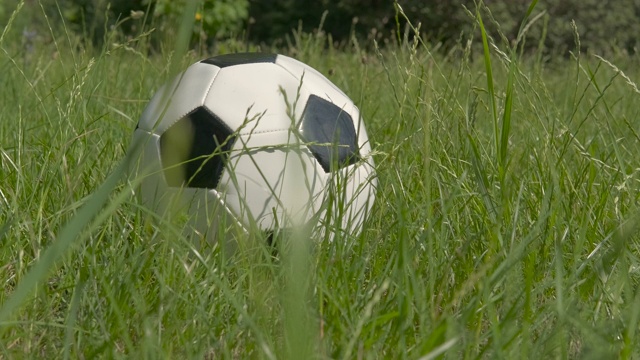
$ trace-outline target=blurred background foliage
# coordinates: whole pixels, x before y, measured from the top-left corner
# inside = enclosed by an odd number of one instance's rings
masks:
[[[361,46],[373,47],[373,39],[383,46],[388,42],[401,41],[404,35],[409,33],[406,22],[392,0],[199,0],[193,37],[193,45],[213,51],[217,40],[230,38],[253,44],[284,44],[294,31],[312,33],[321,30],[336,44],[347,44],[357,38]],[[114,35],[131,38],[153,29],[149,37],[156,50],[171,41],[181,20],[186,0],[26,0],[25,11],[33,13],[32,19],[24,24],[25,31],[40,31],[39,27],[56,27],[84,39],[90,39],[94,45],[102,46]],[[580,51],[636,53],[638,45],[637,35],[640,31],[640,0],[618,0],[611,2],[596,0],[546,0],[538,3],[522,47],[524,52],[542,50],[548,54],[566,56],[570,50],[576,49],[573,22],[580,32]],[[427,41],[446,49],[479,35],[473,17],[477,0],[398,0],[399,7]],[[530,0],[484,0],[487,7],[484,11],[485,24],[495,39],[513,44],[517,38],[520,22],[530,4]],[[0,4],[0,24],[5,24],[19,0],[3,0]],[[44,10],[50,22],[44,25],[41,14]]]

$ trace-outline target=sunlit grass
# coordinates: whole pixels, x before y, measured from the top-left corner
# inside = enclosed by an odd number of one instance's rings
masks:
[[[638,211],[640,150],[636,57],[605,59],[577,52],[569,59],[541,64],[539,54],[519,55],[487,35],[485,44],[462,44],[446,55],[431,52],[430,44],[409,41],[368,53],[355,46],[327,50],[324,34],[296,34],[291,48],[282,49],[326,74],[360,106],[374,148],[379,187],[375,207],[361,235],[332,242],[283,243],[277,259],[256,233],[247,236],[247,246],[230,257],[215,244],[193,244],[182,237],[181,223],[155,221],[153,214],[138,203],[124,174],[126,154],[137,119],[152,94],[170,75],[201,56],[147,54],[143,38],[113,45],[106,51],[86,50],[69,34],[28,51],[21,42],[19,29],[6,27],[0,45],[0,104],[0,281],[0,358],[32,357],[297,358],[300,352],[315,353],[320,358],[519,358],[542,357],[633,358],[640,356],[637,331],[640,316]]]

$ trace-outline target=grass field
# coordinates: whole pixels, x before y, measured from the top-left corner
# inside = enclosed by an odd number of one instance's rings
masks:
[[[362,51],[357,43],[335,49],[323,34],[295,34],[290,47],[280,49],[326,74],[356,102],[364,117],[375,154],[379,184],[375,207],[361,235],[330,243],[317,239],[276,261],[261,245],[226,258],[218,246],[207,244],[197,247],[180,236],[179,224],[155,223],[150,212],[139,205],[123,175],[127,148],[140,113],[156,89],[175,71],[208,54],[160,52],[149,56],[145,36],[126,42],[114,40],[105,51],[84,48],[76,37],[54,30],[26,40],[19,27],[9,22],[0,37],[0,331],[0,358],[345,358],[457,359],[462,358],[640,358],[640,228],[640,117],[637,56],[600,57],[575,51],[570,58],[545,61],[538,54],[518,55],[498,39],[458,46],[446,53],[409,40],[377,50]],[[232,42],[221,44],[225,51],[244,50],[244,45]]]

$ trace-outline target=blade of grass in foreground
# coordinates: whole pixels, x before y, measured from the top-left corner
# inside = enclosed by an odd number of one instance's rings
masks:
[[[487,90],[489,94],[489,99],[493,123],[495,146],[496,154],[500,154],[500,136],[497,109],[496,98],[493,80],[493,74],[487,33],[480,12],[480,7],[479,5],[476,14],[477,20],[480,28],[483,47],[483,52],[486,75],[487,83]]]
[[[517,48],[519,44],[516,42],[513,46],[511,53],[509,64],[509,69],[505,99],[499,143],[499,162],[500,166],[499,171],[500,181],[502,184],[501,188],[504,189],[504,179],[506,174],[509,137],[511,129],[511,118],[514,92],[513,88],[519,60],[517,53]],[[533,0],[530,4],[524,18],[521,23],[518,34],[518,41],[524,37],[527,22],[536,6],[538,0]],[[483,48],[486,44],[485,40],[486,36],[484,27],[481,24],[481,30],[483,33]],[[485,55],[488,59],[488,48],[485,47]],[[480,23],[482,21],[479,17]]]
[[[130,162],[138,153],[139,146],[135,146],[124,159],[104,182],[89,198],[76,214],[62,229],[57,237],[19,283],[14,291],[0,309],[0,335],[8,328],[2,326],[8,319],[24,302],[29,295],[44,279],[57,262],[79,237],[83,231],[89,230],[88,226],[96,215],[100,212],[129,167]],[[93,227],[100,225],[94,222]]]
[[[504,189],[504,179],[506,174],[509,137],[511,130],[511,122],[514,91],[514,83],[517,70],[518,59],[517,52],[518,43],[514,44],[511,53],[509,61],[509,69],[505,94],[504,107],[500,124],[499,120],[495,90],[493,79],[493,74],[487,33],[480,12],[480,5],[476,12],[477,19],[481,33],[483,48],[483,53],[487,79],[487,88],[490,98],[491,112],[494,132],[495,148],[499,170],[499,179],[501,183],[501,188]],[[536,6],[538,0],[534,0],[530,4],[524,18],[521,23],[518,34],[518,40],[521,40],[524,35],[527,22]]]
[[[4,223],[0,228],[0,240],[2,240],[8,232],[10,228],[12,223],[12,219],[10,217],[9,220]]]
[[[127,172],[132,160],[137,158],[141,143],[134,144],[123,160],[97,190],[90,196],[86,202],[63,228],[50,246],[46,249],[41,257],[18,284],[14,291],[0,309],[0,336],[8,328],[2,326],[8,319],[24,302],[29,295],[44,279],[57,262],[74,243],[84,231],[88,231],[99,225],[101,221],[91,222],[105,206],[119,182]],[[194,16],[198,1],[192,0],[187,2],[175,45],[175,59],[181,59],[186,53],[194,22]],[[178,68],[179,60],[172,64],[172,74]],[[23,3],[22,1],[14,13],[15,15]]]
[[[284,299],[283,303],[286,347],[285,358],[290,359],[311,358],[317,347],[315,343],[317,336],[314,332],[316,325],[309,310],[309,296],[312,285],[311,268],[313,262],[310,255],[309,238],[303,227],[299,226],[294,229],[288,245],[283,251],[283,263],[285,274]]]
[[[12,26],[12,24],[20,11],[24,5],[25,1],[21,0],[17,5],[15,9],[12,13],[0,36],[0,46],[3,43],[6,35],[8,33]]]

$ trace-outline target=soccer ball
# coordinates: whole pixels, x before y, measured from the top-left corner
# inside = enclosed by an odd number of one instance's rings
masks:
[[[376,185],[374,166],[368,137],[358,109],[342,91],[316,70],[296,60],[282,55],[255,53],[238,53],[213,57],[193,64],[156,93],[144,111],[134,132],[134,144],[139,144],[142,152],[133,172],[140,182],[139,193],[143,203],[162,216],[179,213],[189,216],[187,234],[214,241],[234,237],[230,226],[245,232],[261,231],[267,236],[279,231],[308,225],[331,237],[358,234],[373,204]]]

